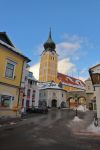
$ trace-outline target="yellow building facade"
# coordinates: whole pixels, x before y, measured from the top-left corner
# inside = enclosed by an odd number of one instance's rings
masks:
[[[44,43],[44,49],[45,49],[41,55],[40,65],[39,76],[39,81],[42,82],[53,81],[51,80],[56,81],[57,77],[57,68],[58,60],[58,56],[55,50],[55,45],[51,37],[51,31],[50,31],[48,39],[46,43]]]
[[[41,55],[40,67],[40,71],[39,75],[40,73],[39,78],[40,76],[39,81],[45,82],[46,81],[53,81],[51,80],[56,81],[57,75],[57,64],[58,60],[57,55],[55,52],[46,51],[48,52],[43,52],[42,57]]]
[[[4,111],[4,108],[7,109],[15,110],[20,102],[20,90],[23,76],[23,72],[25,65],[25,63],[29,62],[30,60],[16,49],[11,42],[8,37],[6,33],[4,32],[0,32],[0,64],[0,111],[3,108]]]

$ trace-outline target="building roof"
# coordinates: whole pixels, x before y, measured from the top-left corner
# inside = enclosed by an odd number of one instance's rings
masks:
[[[17,54],[23,57],[29,62],[31,61],[28,57],[24,55],[21,51],[14,47],[14,46],[8,37],[6,33],[7,32],[0,32],[0,44],[12,51]]]
[[[42,82],[38,83],[39,90],[40,88],[41,90],[44,89],[42,90],[47,89],[51,89],[60,90],[67,91],[62,88],[58,86],[60,85],[57,84],[53,81],[49,82],[43,82],[45,83]]]
[[[53,40],[52,39],[51,32],[51,28],[49,34],[48,39],[44,44],[44,49],[47,51],[55,51],[56,46]]]
[[[0,32],[0,40],[4,42],[13,47],[14,47],[13,43],[11,41],[6,33],[7,32]]]
[[[33,72],[29,71],[27,71],[27,78],[30,80],[36,81],[37,82],[36,78],[33,76]]]
[[[96,65],[89,68],[89,70],[93,69],[99,66],[100,66],[100,63]]]
[[[62,84],[66,85],[80,89],[84,89],[85,91],[85,83],[79,79],[73,77],[60,73],[58,73],[57,77],[62,83]]]

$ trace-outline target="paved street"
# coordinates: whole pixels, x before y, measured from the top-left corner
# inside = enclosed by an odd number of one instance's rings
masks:
[[[100,137],[92,134],[90,133],[85,133],[85,128],[90,124],[92,120],[93,114],[92,112],[88,112],[84,113],[82,112],[78,113],[79,118],[84,120],[80,123],[78,122],[76,123],[72,121],[75,115],[75,111],[69,110],[50,110],[48,114],[32,114],[31,117],[22,120],[22,121],[15,123],[17,124],[10,125],[3,127],[0,128],[0,150],[50,150],[100,150]]]

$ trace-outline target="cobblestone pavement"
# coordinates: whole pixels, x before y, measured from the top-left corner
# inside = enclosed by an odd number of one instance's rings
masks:
[[[92,135],[87,132],[87,135],[83,133],[86,133],[85,130],[90,123],[91,125],[91,123],[93,119],[93,112],[88,112],[84,113],[82,112],[78,112],[78,114],[79,118],[83,120],[81,123],[76,123],[72,121],[75,115],[75,111],[71,110],[50,110],[48,114],[32,114],[31,117],[27,117],[27,118],[14,124],[6,126],[0,128],[0,150],[34,150],[32,149],[39,150],[67,150],[65,149],[72,150],[100,150],[100,138]]]

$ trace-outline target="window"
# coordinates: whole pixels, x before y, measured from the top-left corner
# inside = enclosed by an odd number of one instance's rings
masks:
[[[35,100],[35,95],[36,91],[34,90],[33,89],[32,98],[33,103]]]
[[[46,93],[44,91],[44,96],[46,96]]]
[[[32,78],[33,77],[33,73],[31,72],[30,71],[28,76]]]
[[[14,62],[10,60],[8,60],[6,65],[5,76],[6,77],[10,78],[14,78],[14,74],[15,62]]]
[[[89,85],[88,88],[89,91],[91,89]]]
[[[25,76],[25,81],[27,81],[27,76]]]
[[[3,107],[10,107],[11,102],[11,98],[13,97],[6,95],[0,95],[0,106]],[[13,100],[13,99],[12,98],[12,100]]]
[[[29,79],[28,82],[31,86],[33,84],[32,80]]]
[[[27,96],[30,97],[30,89],[28,89],[27,92]]]
[[[41,97],[41,95],[43,94],[39,93],[39,97]]]
[[[56,93],[53,93],[53,96],[56,96]]]

